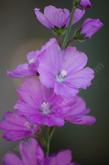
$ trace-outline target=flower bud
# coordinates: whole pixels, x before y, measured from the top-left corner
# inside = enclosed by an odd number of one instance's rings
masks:
[[[99,19],[95,19],[89,18],[87,19],[86,19],[81,28],[80,33],[86,38],[91,38],[96,32],[102,28],[103,24]]]
[[[91,0],[80,0],[80,6],[85,9],[90,8],[92,5],[90,1]]]

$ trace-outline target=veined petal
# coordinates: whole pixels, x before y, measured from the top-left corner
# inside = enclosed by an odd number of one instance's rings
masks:
[[[38,71],[40,74],[40,79],[43,85],[45,85],[47,87],[53,87],[54,83],[55,83],[56,75],[58,74],[62,61],[62,55],[60,47],[56,44],[53,44],[50,48],[46,50],[45,54],[41,60],[39,66]]]
[[[68,98],[64,98],[64,101],[62,102],[61,107],[63,110],[62,110],[65,114],[65,116],[70,116],[81,115],[86,114],[90,112],[91,111],[87,110],[85,101],[80,97],[78,96],[74,96],[76,97],[71,98],[73,97]]]
[[[66,121],[67,121],[73,124],[86,125],[91,125],[95,123],[96,121],[95,117],[90,115],[89,116],[90,111],[86,106],[85,102],[84,101],[84,100],[77,96],[75,97],[71,98],[73,99],[69,98],[65,98],[65,100],[61,106],[62,112],[62,116],[64,115]]]
[[[24,137],[29,137],[31,136],[38,131],[38,126],[32,124],[23,116],[22,116],[16,112],[10,112],[6,113],[4,118],[0,123],[0,130],[4,131],[3,132],[3,137],[8,140],[12,141],[16,141],[22,139],[26,138]]]
[[[42,101],[42,97],[41,92],[40,93],[41,87],[40,82],[34,79],[29,79],[25,81],[22,85],[17,91],[19,95],[21,100],[28,104],[29,106],[34,107],[38,107]]]
[[[78,116],[74,118],[72,117],[73,118],[68,118],[67,120],[72,123],[75,124],[81,125],[85,125],[89,126],[95,124],[96,120],[96,118],[92,116],[87,115],[85,116],[81,116],[83,115],[79,116]]]
[[[95,19],[89,18],[85,20],[81,28],[81,34],[85,36],[84,37],[87,39],[90,38],[99,30],[103,27],[103,24],[100,19]]]
[[[71,77],[70,75],[66,81],[72,84],[73,84],[74,87],[80,89],[78,88],[82,88],[85,89],[91,85],[91,82],[94,78],[94,70],[88,67],[84,68],[84,69],[73,74],[72,75]]]
[[[64,126],[65,121],[63,120],[65,119],[60,116],[61,117],[57,117],[58,115],[59,114],[55,115],[57,114],[52,115],[52,114],[47,116],[35,114],[33,116],[32,114],[29,118],[31,122],[35,124],[48,126],[51,127],[56,126],[61,127],[59,126]]]
[[[69,10],[65,9],[63,9],[57,8],[51,5],[46,7],[45,6],[44,13],[44,14],[49,21],[54,27],[58,27],[59,28],[64,27],[67,23],[70,15]]]
[[[88,58],[87,57],[85,53],[77,51],[78,50],[74,47],[71,47],[67,48],[64,52],[64,61],[62,67],[63,70],[68,70],[66,71],[70,74],[68,75],[75,73],[75,72],[80,70],[84,68],[84,67],[87,63]]]
[[[64,96],[65,97],[69,97],[74,96],[78,93],[78,89],[74,88],[73,87],[69,82],[69,84],[67,83],[68,84],[62,83],[63,84],[60,83],[56,83],[54,88],[54,92],[58,95]]]
[[[7,75],[10,77],[17,78],[28,76],[33,76],[34,75],[29,69],[28,64],[20,64],[22,65],[18,65],[15,70],[9,71],[7,71]]]
[[[16,165],[14,164],[19,165],[23,165],[23,163],[16,155],[9,153],[7,154],[6,154],[3,160],[3,164],[6,165]]]
[[[35,14],[39,22],[45,26],[50,29],[53,25],[49,22],[45,15],[41,12],[40,13],[40,9],[36,8],[35,9]]]
[[[70,165],[71,163],[72,158],[71,151],[69,150],[64,150],[66,151],[59,152],[56,156],[52,156],[49,161],[49,165],[62,165],[60,164],[65,165]]]
[[[75,10],[74,17],[74,23],[77,23],[85,14],[85,10],[82,10],[78,8]]]
[[[22,162],[23,160],[24,165],[38,165],[38,162],[39,160],[43,162],[44,157],[43,152],[39,146],[35,139],[31,139],[26,142],[20,144],[20,151],[22,158]]]
[[[62,151],[57,154],[56,154],[49,156],[44,156],[44,153],[39,145],[35,139],[31,139],[20,143],[19,148],[20,148],[20,152],[22,160],[19,159],[16,155],[12,154],[6,154],[6,157],[5,155],[3,163],[7,165],[76,165],[76,164],[72,159],[71,151],[69,150]]]

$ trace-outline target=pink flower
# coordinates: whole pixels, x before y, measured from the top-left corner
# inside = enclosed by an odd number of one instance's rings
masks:
[[[35,140],[36,139],[30,139],[30,140],[23,142],[20,143],[19,147],[20,151],[21,159],[19,157],[12,153],[9,153],[5,155],[3,162],[6,165],[77,165],[73,162],[72,161],[72,155],[70,150],[67,150],[59,152],[59,153],[52,156],[52,155],[48,157],[44,154],[42,149],[39,145]]]
[[[48,49],[50,50],[46,50],[45,54],[41,60],[39,66],[38,71],[40,75],[40,80],[42,84],[49,88],[53,88],[55,93],[58,95],[69,97],[74,96],[78,93],[80,89],[85,89],[91,85],[91,82],[94,77],[94,73],[93,69],[89,68],[90,67],[85,67],[87,63],[88,60],[86,55],[82,52],[79,52],[76,48],[72,47],[62,50],[61,49],[58,44],[54,44]]]
[[[50,6],[45,7],[44,11],[44,15],[42,12],[39,11],[41,10],[36,8],[35,10],[35,14],[39,22],[45,26],[46,27],[50,29],[54,29],[57,28],[55,29],[60,28],[58,29],[62,28],[62,29],[67,27],[70,19],[70,13],[68,9],[65,9],[57,8],[54,6],[50,5]],[[76,23],[82,18],[85,13],[85,10],[82,10],[78,8],[75,11],[74,17],[74,21],[72,22]]]
[[[29,52],[27,55],[27,63],[18,65],[19,66],[15,67],[17,68],[11,71],[7,71],[8,76],[15,78],[19,78],[29,76],[34,76],[38,74],[37,70],[39,63],[41,57],[43,56],[46,49],[50,49],[48,48],[52,46],[50,45],[57,43],[56,39],[54,38],[51,39],[43,46],[42,47],[40,50]]]
[[[8,165],[44,165],[42,164],[44,160],[44,155],[42,150],[39,145],[35,140],[36,139],[30,139],[30,140],[23,142],[20,143],[19,148],[21,156],[21,159],[17,156],[15,154],[11,153],[6,154],[3,161],[3,164]]]
[[[41,10],[36,8],[35,10],[35,14],[40,23],[41,23],[48,28],[51,29],[51,28],[54,29],[55,27],[60,28],[65,27],[68,23],[70,15],[70,13],[68,9],[63,9],[57,8],[54,6],[50,5],[50,6],[45,7],[44,12],[44,14],[39,11]]]
[[[44,126],[45,125],[50,127],[53,126],[63,126],[66,121],[71,123],[73,124],[86,125],[90,125],[94,124],[96,120],[95,117],[88,115],[89,111],[90,112],[88,108],[86,108],[86,105],[84,101],[79,97],[78,96],[69,98],[64,98],[60,96],[55,94],[52,89],[47,88],[42,85],[39,80],[29,79],[24,82],[24,83],[19,90],[18,88],[19,99],[16,104],[15,107],[15,108],[20,114],[24,116],[32,123],[40,126]]]
[[[83,7],[85,9],[90,8],[92,5],[90,1],[91,0],[80,0],[80,4],[82,8]]]
[[[103,23],[98,19],[95,19],[89,18],[87,19],[86,19],[81,28],[80,33],[86,38],[90,38],[99,30],[103,27]]]
[[[4,118],[0,123],[0,130],[4,131],[3,132],[3,138],[7,139],[5,140],[15,141],[23,139],[27,137],[31,137],[33,135],[38,132],[39,128],[38,126],[31,123],[23,116],[22,116],[16,112],[9,112],[5,114]]]

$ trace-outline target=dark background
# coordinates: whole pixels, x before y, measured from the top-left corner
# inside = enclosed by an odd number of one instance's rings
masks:
[[[62,149],[69,148],[73,151],[74,159],[82,165],[98,165],[96,164],[109,165],[109,71],[108,67],[109,63],[109,53],[108,55],[109,47],[109,16],[108,18],[109,11],[108,7],[109,5],[109,1],[95,0],[97,1],[92,0],[93,6],[92,10],[88,11],[88,16],[91,17],[100,18],[104,22],[104,26],[102,30],[92,39],[86,42],[81,44],[76,44],[79,49],[84,51],[88,54],[90,66],[94,68],[96,73],[95,81],[92,86],[87,90],[81,92],[82,97],[84,97],[87,102],[88,107],[92,108],[92,114],[96,116],[97,122],[94,126],[90,127],[79,126],[71,125],[67,125],[63,128],[58,128],[52,142],[52,152],[56,152]],[[40,25],[40,24],[35,18],[33,10],[35,7],[39,7],[43,9],[43,7],[51,4],[60,7],[71,8],[72,0],[18,0],[0,0],[0,115],[2,119],[4,111],[11,111],[13,106],[16,101],[16,94],[15,90],[19,83],[19,80],[15,80],[11,79],[6,76],[6,70],[10,68],[14,68],[18,64],[22,62],[25,58],[25,54],[30,50],[34,50],[40,47],[51,35],[47,29]],[[2,158],[5,153],[16,150],[16,143],[7,142],[4,140],[0,140],[0,157]]]

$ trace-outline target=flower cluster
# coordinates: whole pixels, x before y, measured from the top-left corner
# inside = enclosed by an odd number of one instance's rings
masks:
[[[14,107],[12,112],[6,112],[4,119],[0,123],[0,128],[3,132],[3,138],[12,141],[16,141],[31,138],[25,142],[21,142],[19,146],[20,151],[22,160],[13,154],[7,154],[4,158],[3,163],[6,165],[69,165],[76,165],[71,159],[71,153],[69,150],[63,151],[55,155],[49,156],[49,151],[50,141],[55,127],[62,127],[67,122],[73,124],[82,125],[86,125],[88,126],[94,124],[96,121],[95,117],[90,115],[90,109],[86,105],[85,101],[78,95],[81,89],[87,89],[91,85],[94,78],[94,70],[87,66],[88,61],[88,57],[85,53],[78,50],[72,43],[73,40],[85,40],[92,37],[104,24],[98,19],[87,18],[83,24],[82,24],[79,30],[75,30],[71,38],[72,30],[72,26],[77,23],[84,15],[87,9],[93,6],[89,0],[74,0],[73,5],[73,9],[70,15],[69,9],[61,9],[50,5],[50,6],[45,7],[43,14],[38,8],[35,8],[35,14],[40,23],[46,27],[51,30],[56,37],[51,38],[40,50],[32,51],[27,54],[27,62],[23,64],[18,65],[15,69],[7,72],[7,76],[14,78],[20,78],[24,77],[27,78],[20,87],[17,89],[18,99]],[[46,130],[47,140],[42,133],[44,128]],[[46,156],[42,150],[42,147],[45,148]],[[38,139],[41,146],[41,148],[38,143]],[[59,40],[56,39],[59,37]],[[37,141],[34,139],[37,138]]]

